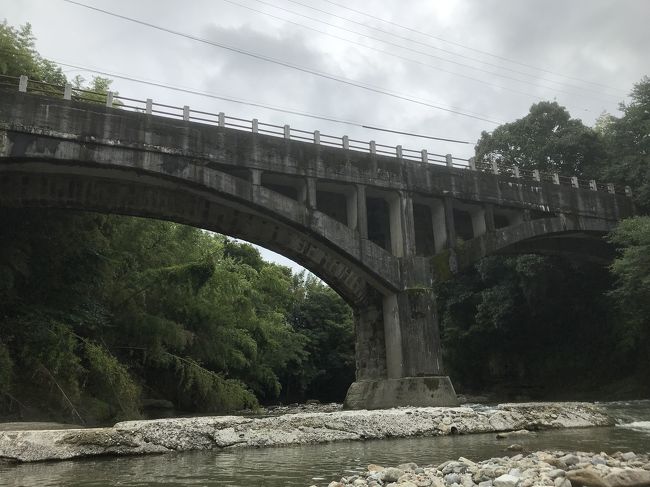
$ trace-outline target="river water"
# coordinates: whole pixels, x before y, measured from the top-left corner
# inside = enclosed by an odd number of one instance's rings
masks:
[[[497,441],[494,434],[480,434],[442,437],[344,442],[317,445],[259,449],[243,449],[220,452],[207,451],[136,457],[102,458],[71,461],[28,464],[0,464],[0,486],[7,486],[130,486],[187,486],[253,487],[308,486],[312,484],[323,486],[345,474],[364,470],[369,463],[392,466],[407,462],[414,462],[420,465],[436,464],[462,456],[476,461],[508,454],[504,449],[513,442],[521,443],[526,450],[575,450],[612,453],[618,451],[650,452],[650,400],[608,403],[602,404],[620,423],[613,427],[543,431],[529,437]]]

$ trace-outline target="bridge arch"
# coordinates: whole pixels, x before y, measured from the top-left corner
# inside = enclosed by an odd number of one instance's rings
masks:
[[[615,228],[615,222],[599,219],[577,216],[559,215],[561,216],[526,221],[497,230],[465,242],[456,249],[457,267],[461,269],[469,267],[488,255],[500,254],[504,255],[518,254],[558,255],[580,260],[605,264],[611,261],[614,255],[613,247],[603,238]]]
[[[613,228],[617,220],[633,212],[629,198],[613,192],[563,186],[546,180],[516,178],[456,167],[450,157],[445,167],[404,159],[400,150],[395,156],[363,152],[299,140],[277,137],[252,132],[192,122],[183,108],[183,121],[80,102],[0,90],[0,206],[68,208],[167,219],[251,241],[287,256],[318,275],[352,305],[355,315],[357,381],[347,394],[350,407],[387,407],[399,405],[449,405],[457,402],[451,383],[443,373],[433,282],[492,253],[567,250],[566,242],[596,241],[590,237]],[[455,213],[464,217],[467,229],[455,224]]]

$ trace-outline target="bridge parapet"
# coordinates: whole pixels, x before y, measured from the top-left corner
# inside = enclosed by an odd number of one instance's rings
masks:
[[[14,77],[0,76],[0,86],[15,86],[17,80],[19,91],[45,94],[49,96],[60,96],[68,100],[102,102],[106,107],[194,122],[258,134],[264,134],[283,139],[312,143],[317,146],[331,147],[395,159],[399,162],[412,161],[464,170],[483,172],[506,177],[520,184],[539,186],[544,182],[550,182],[556,185],[631,196],[630,186],[619,187],[611,183],[603,183],[571,176],[564,176],[557,173],[545,173],[535,170],[524,170],[517,167],[499,168],[494,161],[490,164],[477,162],[472,158],[467,159],[445,154],[433,153],[423,149],[417,150],[378,143],[374,140],[366,141],[351,139],[346,135],[339,136],[324,134],[318,130],[308,131],[284,125],[270,124],[254,119],[250,120],[226,115],[224,112],[215,113],[192,109],[188,105],[178,106],[156,103],[151,99],[141,100],[119,95],[113,92],[99,93],[74,87],[69,84],[62,86],[31,80],[26,76]],[[391,174],[385,174],[389,180]]]

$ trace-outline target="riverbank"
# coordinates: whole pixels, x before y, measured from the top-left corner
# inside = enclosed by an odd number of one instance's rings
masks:
[[[0,458],[23,462],[59,460],[102,455],[134,455],[199,450],[296,445],[351,440],[415,437],[560,428],[568,428],[612,425],[613,421],[600,407],[587,403],[529,403],[525,404],[504,404],[491,409],[451,408],[403,408],[384,410],[343,411],[327,413],[304,413],[262,418],[228,416],[166,419],[117,423],[114,427],[65,430],[18,431],[0,432]]]
[[[519,487],[546,486],[563,487],[582,486],[605,487],[640,487],[650,485],[650,458],[648,454],[637,454],[633,452],[615,453],[610,456],[603,452],[598,454],[581,452],[539,451],[525,456],[521,454],[511,457],[502,457],[476,462],[461,456],[457,461],[447,461],[437,466],[420,467],[414,463],[402,464],[396,467],[385,467],[377,465],[369,465],[366,471],[359,474],[341,478],[340,481],[332,481],[328,487],[381,487],[385,486],[398,487]]]

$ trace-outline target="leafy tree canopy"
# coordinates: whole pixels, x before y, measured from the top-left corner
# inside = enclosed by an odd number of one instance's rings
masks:
[[[567,110],[556,102],[544,101],[531,106],[529,114],[513,122],[501,125],[491,133],[483,132],[475,148],[477,163],[490,164],[495,161],[501,170],[508,171],[515,165],[524,170],[536,169],[545,172],[558,172],[565,175],[580,175],[593,173],[591,168],[602,157],[603,149],[596,132],[583,124],[580,120],[572,118]]]

